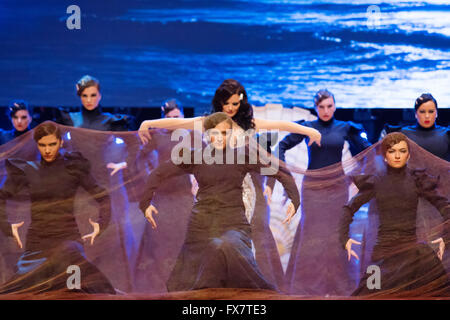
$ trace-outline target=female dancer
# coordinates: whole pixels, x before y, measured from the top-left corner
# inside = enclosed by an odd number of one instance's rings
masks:
[[[337,230],[340,216],[335,213],[335,207],[346,203],[348,199],[348,184],[341,179],[334,179],[343,176],[343,169],[336,171],[336,177],[329,177],[322,182],[309,175],[304,178],[302,192],[302,216],[295,235],[286,274],[287,287],[290,293],[309,295],[346,295],[350,293],[351,285],[350,275],[346,273],[347,267],[346,261],[341,258],[338,242]],[[334,95],[327,90],[319,90],[314,97],[314,103],[319,119],[314,121],[300,121],[303,125],[317,129],[322,135],[322,142],[320,148],[314,145],[308,145],[309,161],[307,170],[320,169],[341,162],[343,149],[345,140],[349,142],[351,151],[358,153],[371,145],[364,137],[364,132],[362,126],[354,123],[335,120],[334,115],[336,109]],[[279,144],[279,155],[281,160],[285,161],[285,152],[303,141],[307,136],[296,134],[289,134]],[[330,190],[330,199],[316,199],[317,188]],[[318,205],[326,216],[315,215]],[[325,228],[323,221],[327,221]]]
[[[0,145],[4,144],[25,133],[29,131],[32,120],[31,113],[27,102],[23,100],[14,100],[9,104],[8,109],[8,115],[10,119],[14,129],[7,131],[0,128]]]
[[[127,205],[127,194],[124,187],[114,187],[124,185],[124,181],[128,181],[127,171],[123,171],[127,166],[127,150],[133,152],[129,146],[136,145],[134,135],[125,135],[121,134],[119,139],[116,135],[109,135],[108,140],[102,141],[102,145],[94,146],[83,155],[90,159],[97,159],[100,150],[104,161],[93,161],[94,172],[102,172],[101,176],[96,177],[102,185],[111,186],[111,193],[113,216],[113,221],[119,221],[119,231],[123,257],[114,261],[120,264],[116,269],[128,275],[128,284],[114,284],[123,291],[132,291],[132,275],[133,265],[136,258],[134,232],[131,222],[131,211]],[[102,97],[99,80],[86,74],[76,84],[76,91],[82,104],[80,112],[66,112],[62,110],[55,121],[63,125],[102,131],[127,131],[133,129],[133,117],[128,115],[113,115],[109,113],[102,112],[100,104]],[[82,149],[76,146],[77,143],[82,144],[86,143],[83,136],[76,136],[77,132],[71,132],[70,143],[76,150]],[[115,272],[113,263],[107,263],[102,261],[111,273]],[[111,256],[118,253],[112,251]],[[106,168],[111,170],[108,174]],[[117,174],[121,170],[123,174]],[[98,168],[94,166],[102,166]]]
[[[438,104],[435,98],[429,93],[424,93],[416,99],[414,104],[416,123],[417,124],[403,127],[386,125],[381,135],[382,139],[387,133],[394,132],[401,132],[424,149],[436,156],[450,162],[450,132],[449,128],[436,125],[436,120],[438,116]],[[441,224],[442,218],[436,214],[424,217],[420,217],[421,223],[418,227],[418,232],[421,238],[428,241],[441,237],[442,228],[436,227]],[[444,256],[444,265],[449,272],[450,270],[450,255]],[[375,215],[373,214],[368,216],[371,221],[370,224],[376,227]],[[444,187],[450,187],[450,181],[443,181]],[[368,232],[368,237],[375,237]],[[429,206],[426,203],[424,205]]]
[[[159,219],[160,223],[159,232],[155,233],[151,228],[149,224],[145,224],[143,234],[140,242],[134,276],[136,280],[135,290],[139,292],[148,292],[150,287],[156,292],[164,292],[166,288],[166,283],[170,275],[171,270],[175,264],[177,256],[183,243],[184,234],[193,203],[192,184],[188,175],[184,175],[161,181],[153,198],[153,202],[161,214]],[[171,152],[177,143],[171,140],[171,130],[159,130],[157,134],[153,134],[150,142],[140,152],[136,157],[137,164],[133,168],[146,172],[171,159]],[[183,108],[180,102],[175,99],[167,99],[161,106],[162,116],[168,118],[184,118]],[[142,198],[142,184],[137,184],[133,198]],[[143,179],[147,179],[149,175],[142,175]],[[166,267],[157,268],[162,265]],[[190,133],[186,129],[186,134]]]
[[[17,271],[11,280],[0,286],[0,294],[26,292],[42,292],[50,290],[67,290],[68,267],[76,265],[80,268],[81,283],[79,289],[87,293],[115,293],[114,289],[106,277],[92,264],[85,257],[82,240],[90,240],[91,246],[97,236],[105,230],[110,220],[110,198],[91,175],[90,162],[77,152],[61,153],[63,142],[59,128],[55,123],[47,122],[37,127],[34,132],[34,139],[41,155],[41,159],[36,161],[27,161],[19,159],[6,160],[7,176],[4,186],[0,190],[0,228],[6,235],[14,238],[20,248],[25,247],[25,251],[17,264]],[[99,203],[99,218],[95,222],[89,219],[94,231],[81,237],[74,213],[75,196],[80,185]],[[11,199],[24,188],[28,191],[31,204],[31,222],[24,245],[21,241],[18,230],[23,225],[24,221],[10,225],[6,217],[6,201]]]
[[[258,171],[269,166],[261,160],[261,153],[256,164],[250,164],[248,147],[230,148],[228,135],[231,131],[233,123],[230,117],[220,111],[204,118],[204,127],[208,132],[210,143],[206,148],[217,162],[211,164],[203,157],[201,163],[194,163],[196,153],[200,151],[200,156],[205,154],[202,149],[190,151],[188,162],[176,165],[171,161],[166,162],[151,173],[146,190],[146,195],[139,205],[154,229],[157,225],[152,215],[158,211],[151,203],[155,191],[162,180],[169,177],[190,173],[194,174],[199,186],[196,202],[192,210],[184,244],[180,253],[176,264],[167,283],[169,291],[177,291],[217,287],[234,287],[270,289],[274,289],[273,285],[266,280],[257,267],[251,248],[251,228],[245,215],[245,210],[242,198],[242,182],[246,174],[250,171]],[[297,210],[299,203],[298,191],[293,178],[285,168],[281,167],[274,175],[283,185],[292,201],[288,209],[286,222],[289,222]],[[239,148],[245,152],[245,162],[240,164],[235,153]],[[231,163],[227,162],[230,153],[234,155]]]
[[[450,132],[449,128],[436,125],[436,121],[438,114],[438,104],[434,97],[429,93],[424,93],[416,99],[414,106],[417,123],[414,125],[402,127],[386,125],[382,133],[382,137],[386,134],[392,132],[401,132],[420,146],[436,156],[450,162]]]
[[[441,244],[438,255],[426,244],[418,243],[416,233],[416,223],[419,198],[423,198],[427,200],[438,209],[447,222],[450,216],[450,205],[447,198],[439,194],[437,190],[439,179],[430,176],[423,170],[409,168],[407,164],[410,157],[410,146],[407,138],[404,134],[395,132],[387,135],[382,141],[381,149],[386,165],[386,171],[375,174],[366,174],[352,177],[360,192],[345,206],[341,222],[340,242],[347,251],[348,261],[353,257],[358,258],[351,245],[360,245],[359,241],[349,238],[349,226],[356,211],[365,203],[374,198],[377,204],[380,221],[378,231],[377,241],[372,254],[372,265],[380,267],[379,286],[375,280],[372,286],[368,281],[371,274],[365,274],[353,295],[380,294],[406,294],[420,296],[437,296],[450,294],[450,282],[441,261],[444,252],[445,244],[449,244],[449,234],[447,229],[444,235],[444,239],[439,239],[433,242]]]

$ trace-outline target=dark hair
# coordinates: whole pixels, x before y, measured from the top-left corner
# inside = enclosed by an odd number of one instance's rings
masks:
[[[53,122],[49,121],[45,121],[45,122],[41,124],[37,127],[34,129],[34,133],[33,137],[36,142],[37,142],[42,138],[49,135],[55,135],[57,139],[61,140],[61,132],[58,125]]]
[[[76,83],[77,93],[78,96],[81,96],[82,93],[86,88],[94,86],[97,87],[98,91],[100,91],[100,85],[99,80],[89,75],[85,75]]]
[[[182,106],[181,102],[176,99],[172,98],[174,99],[169,99],[163,102],[162,106],[161,107],[161,117],[165,117],[167,114],[176,109],[180,110],[181,113],[184,114],[183,106]]]
[[[14,100],[12,101],[11,101],[8,107],[7,114],[11,120],[19,110],[26,110],[30,116],[31,118],[31,112],[29,108],[28,102],[27,102],[24,100]]]
[[[438,106],[437,102],[433,96],[429,93],[423,93],[422,95],[415,100],[415,102],[414,107],[416,112],[420,106],[425,103],[429,101],[433,101],[437,111]]]
[[[317,107],[320,102],[331,97],[332,97],[334,102],[335,102],[334,94],[329,91],[326,89],[322,89],[318,91],[317,91],[315,95],[314,96],[314,106]]]
[[[409,144],[407,136],[400,132],[393,132],[388,134],[382,139],[381,146],[382,155],[384,156],[389,149],[394,145],[400,143],[401,141],[405,141],[409,151],[410,147],[410,144]]]
[[[214,97],[212,101],[212,113],[217,112],[223,112],[223,106],[229,99],[232,95],[236,94],[240,96],[242,93],[242,98],[238,112],[233,116],[232,120],[236,122],[242,129],[247,130],[255,127],[253,115],[253,110],[252,106],[248,102],[247,94],[244,87],[237,81],[232,79],[227,79],[218,87],[215,93]]]
[[[204,119],[203,125],[206,131],[214,128],[219,124],[225,121],[230,124],[231,127],[233,124],[233,120],[226,113],[222,112],[215,112]]]

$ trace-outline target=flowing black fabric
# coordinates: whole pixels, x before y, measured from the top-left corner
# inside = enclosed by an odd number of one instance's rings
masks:
[[[12,231],[5,218],[5,204],[8,199],[12,199],[14,195],[27,188],[31,206],[31,221],[24,246],[25,252],[19,260],[16,275],[10,280],[0,287],[0,293],[7,293],[35,288],[40,291],[60,289],[62,285],[65,286],[65,281],[59,280],[59,275],[64,273],[71,264],[82,265],[83,276],[92,282],[82,286],[88,292],[92,290],[97,293],[114,293],[112,286],[102,273],[85,259],[83,248],[77,243],[82,241],[74,215],[74,198],[79,185],[92,195],[99,204],[100,215],[94,219],[103,231],[109,223],[110,217],[110,199],[105,189],[99,187],[91,175],[89,162],[79,153],[68,153],[59,155],[55,161],[48,163],[43,160],[38,161],[6,160],[7,177],[0,191],[0,208],[1,228],[5,235],[12,236]],[[40,281],[46,278],[48,280],[41,289]],[[95,282],[99,284],[91,285]]]
[[[340,242],[344,248],[349,237],[349,227],[354,213],[366,202],[375,197],[379,216],[379,223],[377,239],[371,258],[372,264],[381,268],[382,287],[377,289],[368,288],[366,281],[368,276],[363,277],[358,288],[353,294],[358,295],[374,293],[379,294],[387,290],[403,292],[416,290],[420,291],[425,295],[448,295],[450,291],[450,281],[440,260],[429,246],[418,242],[416,230],[417,213],[419,198],[425,199],[438,209],[444,218],[448,221],[450,214],[450,206],[448,200],[437,191],[438,179],[430,176],[423,170],[411,170],[406,167],[395,169],[387,166],[386,171],[371,175],[360,175],[353,178],[359,192],[344,208],[344,213],[341,220]],[[448,230],[444,230],[443,239],[448,248],[450,240]]]
[[[285,287],[284,274],[276,242],[272,231],[270,227],[270,208],[267,203],[263,193],[264,183],[264,176],[253,172],[251,174],[252,181],[255,188],[255,195],[256,195],[254,212],[250,222],[252,231],[252,240],[255,250],[255,257],[258,267],[263,275],[269,282],[274,284],[281,291],[285,292]]]
[[[136,232],[131,221],[135,215],[139,214],[137,204],[133,203],[132,199],[128,199],[128,195],[124,186],[129,177],[127,175],[128,171],[120,171],[113,176],[108,175],[112,170],[107,170],[107,164],[113,163],[117,164],[125,162],[136,153],[137,141],[133,136],[121,136],[109,134],[101,143],[85,152],[93,152],[92,157],[102,157],[101,161],[94,162],[95,170],[101,173],[98,178],[100,182],[110,190],[112,202],[112,219],[118,221],[116,226],[121,250],[114,253],[123,256],[116,260],[114,264],[99,257],[99,263],[104,267],[114,269],[127,275],[126,281],[118,281],[115,285],[126,291],[134,291],[136,284],[133,280],[133,272],[136,263],[137,247],[135,236]],[[56,122],[68,126],[110,132],[121,132],[135,129],[134,117],[123,114],[112,114],[102,111],[101,106],[97,106],[94,110],[88,110],[81,105],[79,112],[68,112],[59,108],[56,118]],[[67,137],[73,150],[79,150],[83,144],[92,142],[76,137],[77,131],[69,132]]]
[[[210,165],[205,163],[194,165],[196,154],[203,152],[194,148],[189,156],[191,164],[174,165],[170,160],[158,167],[150,176],[146,189],[146,194],[140,205],[142,212],[150,205],[155,190],[163,179],[187,173],[193,174],[198,182],[199,188],[197,195],[197,200],[192,210],[184,243],[168,282],[168,291],[176,291],[215,287],[219,281],[222,287],[245,287],[265,289],[275,289],[274,285],[268,283],[257,267],[251,248],[251,227],[245,215],[245,209],[242,197],[242,182],[247,172],[259,172],[263,164],[259,161],[253,165],[246,157],[244,164],[226,164],[225,151],[220,157],[223,164]],[[299,194],[293,178],[286,170],[279,170],[275,176],[285,187],[296,209],[299,205]],[[249,158],[249,153],[245,150],[245,156]]]
[[[139,247],[136,265],[134,274],[137,292],[149,292],[149,287],[154,292],[163,292],[167,290],[166,284],[183,243],[186,227],[194,200],[191,181],[188,175],[182,175],[160,181],[158,188],[153,198],[153,203],[158,209],[158,229],[154,231],[149,223],[144,224],[142,235]],[[140,201],[145,192],[144,185],[151,171],[165,162],[170,160],[172,150],[179,142],[171,140],[171,131],[163,130],[153,136],[149,144],[141,148],[134,159],[130,156],[128,162],[135,164],[130,167],[137,171],[133,174],[138,177],[140,172],[145,172],[145,176],[142,176],[140,183],[134,183],[128,187],[130,197]],[[187,131],[185,134],[192,140]]]
[[[440,126],[435,124],[429,128],[425,128],[416,123],[415,125],[405,126],[398,126],[386,125],[382,131],[381,136],[391,132],[400,132],[404,134],[424,149],[436,156],[447,161],[450,161],[450,131],[448,127]],[[439,230],[439,226],[441,222],[441,217],[431,210],[426,210],[431,213],[429,216],[421,218],[419,222],[419,238],[425,241],[435,240],[433,239],[440,237]],[[376,213],[372,217],[367,229],[369,237],[374,238],[377,228],[377,220],[375,219]],[[443,262],[444,266],[449,273],[450,271],[450,255],[446,255]],[[424,202],[420,204],[422,205],[428,206],[428,202]],[[372,201],[371,206],[375,207],[377,205]]]
[[[242,179],[256,164],[247,165],[241,164],[228,165],[200,163],[187,165],[170,163],[179,141],[171,141],[172,133],[162,130],[151,130],[153,143],[143,146],[136,132],[100,131],[60,125],[64,142],[61,154],[64,163],[61,167],[63,179],[56,179],[55,192],[65,195],[63,203],[47,197],[30,199],[28,187],[13,195],[3,193],[3,204],[0,218],[2,255],[0,262],[0,280],[10,293],[37,292],[64,287],[66,264],[55,262],[63,260],[80,266],[87,282],[84,292],[112,292],[111,287],[126,294],[135,292],[162,293],[172,290],[189,290],[210,287],[230,287],[271,288],[285,292],[271,272],[270,262],[279,261],[280,257],[273,245],[273,238],[279,238],[279,228],[271,228],[271,222],[285,219],[285,211],[270,210],[262,196],[257,200],[252,221],[247,222],[242,201]],[[363,259],[367,259],[367,265],[377,262],[372,259],[372,248],[376,249],[378,234],[368,237],[366,227],[368,218],[364,206],[355,212],[349,235],[363,243],[355,248],[361,259],[358,264],[354,259],[347,261],[347,253],[340,240],[341,228],[329,216],[338,221],[344,216],[343,206],[348,200],[352,177],[363,175],[380,176],[386,167],[378,143],[350,159],[316,170],[304,170],[293,164],[279,164],[301,177],[296,188],[303,191],[301,206],[306,206],[317,231],[312,239],[307,232],[301,233],[298,246],[308,248],[305,254],[313,257],[308,271],[301,270],[301,263],[297,263],[293,274],[318,276],[325,264],[330,271],[321,281],[302,281],[303,277],[285,277],[286,288],[301,288],[306,283],[313,293],[302,293],[308,296],[321,297],[327,295],[350,296],[367,275]],[[419,196],[416,208],[408,203],[412,198],[399,187],[392,186],[398,194],[394,203],[401,202],[416,211],[416,246],[411,240],[404,260],[400,255],[390,262],[383,259],[387,274],[401,273],[421,284],[410,291],[410,297],[445,296],[445,286],[436,259],[437,246],[430,243],[437,236],[445,236],[444,220],[429,198]],[[23,170],[41,170],[40,157],[32,130],[0,147],[0,178],[2,190],[7,190],[7,178],[22,175]],[[434,156],[410,140],[411,156],[407,169],[417,173],[411,181],[422,180],[416,175],[423,170],[435,183],[435,188],[447,203],[450,195],[449,162]],[[45,228],[45,232],[53,232],[62,238],[40,256],[35,249],[51,244],[46,235],[35,238],[33,208],[52,221],[51,228]],[[111,208],[110,224],[105,224],[92,246],[80,238],[94,230],[88,220],[100,221],[102,204],[96,201],[108,195]],[[152,202],[160,212],[154,216],[158,228],[151,228],[142,211],[149,205],[149,190],[153,190]],[[31,251],[18,248],[10,233],[11,224],[26,221],[18,230],[23,243],[37,246]],[[71,180],[85,175],[88,169],[91,177],[104,192],[87,189]],[[413,229],[414,219],[409,219],[409,211],[397,211],[403,218],[394,227]],[[111,178],[107,164],[113,161],[127,161],[127,166]],[[392,288],[381,293],[390,297],[401,296],[403,283],[393,281]],[[190,174],[196,175],[200,188],[195,198],[191,191]],[[253,176],[254,186],[262,189],[260,168]],[[139,249],[137,257],[127,255],[127,242]],[[18,271],[29,267],[26,281],[15,277]],[[439,223],[431,228],[424,227],[435,215],[440,217]],[[52,181],[52,170],[45,173],[39,179]],[[286,188],[297,206],[292,185]],[[76,159],[85,159],[89,166],[70,165],[84,162]],[[382,218],[383,206],[373,217]],[[174,180],[164,179],[170,172],[174,173]],[[341,277],[341,268],[346,269],[348,277]],[[131,238],[124,237],[123,229],[129,231]],[[328,249],[326,244],[331,244],[337,249]],[[50,278],[54,280],[52,286],[48,286]],[[50,211],[59,207],[62,211]],[[166,163],[171,169],[165,170]]]
[[[342,255],[340,248],[336,245],[338,237],[335,231],[338,227],[340,214],[335,208],[345,204],[348,198],[348,191],[349,183],[344,174],[344,167],[341,171],[337,168],[327,176],[304,176],[302,188],[302,203],[301,210],[302,216],[295,234],[286,273],[287,291],[292,294],[315,295],[347,295],[351,293],[353,280],[351,267]],[[354,155],[370,146],[368,140],[361,135],[364,131],[362,126],[351,122],[346,122],[333,119],[325,122],[320,119],[313,121],[302,121],[298,123],[317,129],[322,135],[320,147],[315,144],[308,146],[308,170],[321,169],[341,162],[344,144],[347,140]],[[286,151],[292,148],[308,137],[297,134],[288,134],[278,145],[280,159],[284,161]],[[327,197],[317,198],[317,194],[327,194]]]

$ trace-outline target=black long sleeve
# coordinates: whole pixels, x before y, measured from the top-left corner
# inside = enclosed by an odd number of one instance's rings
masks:
[[[95,200],[99,205],[99,217],[97,223],[99,223],[100,229],[100,234],[105,230],[108,225],[110,221],[111,215],[111,200],[107,190],[99,186],[97,182],[91,174],[91,169],[89,161],[80,154],[82,153],[75,152],[71,153],[64,156],[69,160],[68,169],[73,172],[74,172],[78,175],[79,179],[80,186],[86,190]]]
[[[279,155],[279,159],[285,162],[285,155],[286,151],[294,147],[300,143],[304,140],[306,136],[305,135],[290,133],[292,134],[289,134],[285,137],[283,139],[279,144],[275,153]]]
[[[427,174],[424,170],[419,170],[417,169],[413,171],[413,174],[416,178],[416,184],[420,192],[420,196],[424,198],[432,204],[440,213],[444,219],[444,232],[443,236],[446,246],[450,245],[450,204],[447,198],[441,195],[437,189],[439,181],[439,177],[433,177]]]
[[[367,138],[362,136],[365,134],[364,128],[362,125],[351,122],[348,122],[349,126],[348,133],[346,139],[349,142],[350,146],[350,150],[353,156],[361,152],[365,149],[371,146],[371,144],[367,139]]]
[[[99,205],[99,217],[97,222],[100,226],[100,234],[105,230],[109,223],[111,218],[111,202],[110,197],[105,188],[100,187],[90,173],[88,173],[82,177],[80,181],[83,188],[90,193]]]
[[[0,191],[0,230],[7,236],[12,236],[12,233],[11,226],[8,221],[6,213],[6,200],[12,196],[12,195],[9,191],[5,191],[3,187]]]
[[[296,184],[295,180],[285,165],[285,164],[279,161],[261,148],[259,148],[259,158],[257,164],[250,164],[248,165],[250,170],[269,177],[277,179],[283,186],[287,193],[294,206],[296,211],[297,211],[300,205],[300,198],[299,191]],[[266,172],[262,172],[264,168]],[[249,163],[249,161],[245,162]]]
[[[152,201],[154,192],[158,189],[158,187],[163,180],[173,177],[185,174],[192,173],[192,165],[187,165],[183,164],[179,165],[175,165],[170,159],[161,164],[154,170],[151,173],[148,180],[145,188],[145,192],[143,197],[139,204],[139,207],[143,213]]]

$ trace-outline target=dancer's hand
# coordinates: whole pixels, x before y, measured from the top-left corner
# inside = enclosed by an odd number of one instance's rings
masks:
[[[445,242],[444,242],[442,237],[430,242],[434,244],[439,243],[439,248],[437,254],[438,258],[442,261],[444,252],[445,250]]]
[[[23,220],[22,222],[14,224],[11,224],[12,232],[13,236],[16,241],[18,245],[22,250],[23,246],[23,245],[20,238],[18,231],[19,228],[23,226],[24,222]]]
[[[272,190],[270,186],[266,186],[263,193],[264,196],[267,196],[267,205],[269,205],[269,207],[271,203],[272,191]]]
[[[138,131],[138,134],[141,141],[143,145],[145,145],[151,140],[151,136],[148,129],[144,123],[142,123]]]
[[[359,190],[354,183],[351,183],[349,187],[349,199],[352,199],[359,191]]]
[[[151,205],[146,209],[145,214],[145,216],[147,220],[151,223],[153,229],[155,229],[157,226],[155,221],[153,217],[153,213],[158,214],[158,210],[152,205]]]
[[[292,202],[288,205],[288,207],[286,213],[286,219],[282,222],[283,224],[288,223],[290,223],[293,216],[295,215],[296,211],[294,206]]]
[[[90,224],[93,226],[94,230],[93,232],[82,237],[83,240],[85,240],[89,238],[91,238],[90,244],[93,245],[95,239],[100,232],[100,228],[98,223],[95,222],[90,219],[89,220]]]
[[[321,144],[321,134],[318,130],[311,128],[311,132],[312,133],[308,134],[309,138],[309,141],[308,146],[310,146],[315,142],[320,148]]]
[[[355,251],[352,250],[352,244],[356,244],[359,245],[362,243],[350,238],[347,242],[345,246],[346,251],[347,249],[348,257],[348,261],[352,260],[351,259],[351,256],[354,256],[358,261],[359,259],[359,258]]]
[[[126,162],[114,163],[111,162],[107,164],[107,168],[109,169],[113,169],[113,170],[110,175],[111,177],[119,171],[127,168],[127,164]]]
[[[199,188],[197,180],[195,178],[191,178],[191,184],[192,184],[191,189],[191,193],[195,198],[197,194]]]

